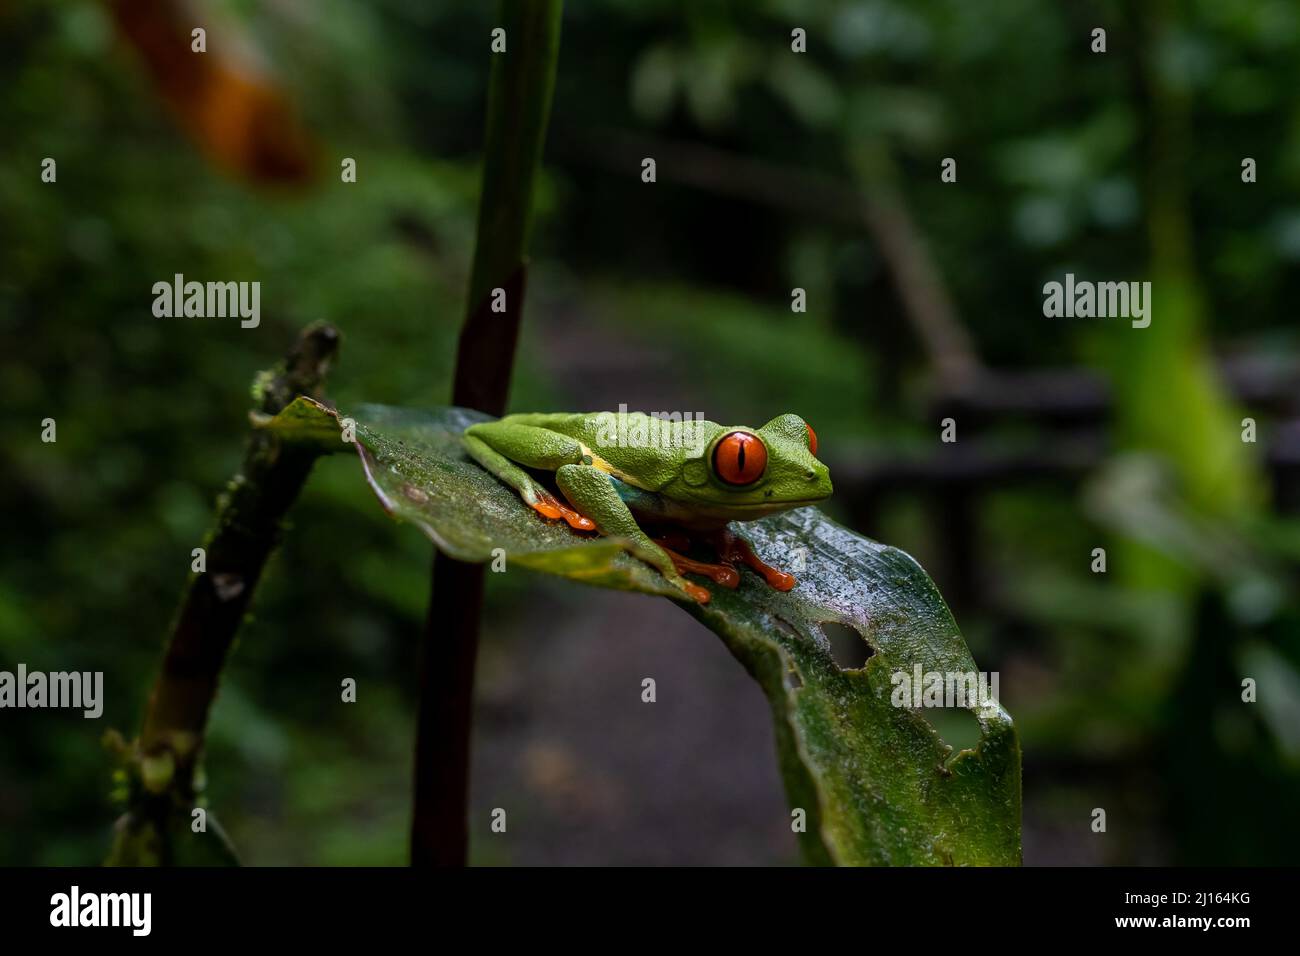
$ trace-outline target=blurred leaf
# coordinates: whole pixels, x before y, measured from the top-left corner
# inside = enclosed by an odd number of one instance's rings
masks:
[[[122,34],[137,49],[158,91],[199,148],[218,164],[254,182],[297,185],[312,179],[317,147],[286,94],[263,77],[252,75],[231,56],[233,26],[211,32],[212,52],[197,56],[191,52],[191,16],[184,5],[171,0],[116,0],[111,6]]]
[[[654,123],[660,123],[667,119],[672,110],[677,95],[679,66],[677,52],[673,46],[664,44],[651,47],[638,60],[631,73],[631,100],[634,112],[639,116]]]
[[[776,61],[768,76],[769,83],[774,92],[784,100],[803,123],[812,128],[824,128],[839,119],[843,108],[843,100],[839,88],[825,72],[807,64],[802,58],[784,57]]]
[[[859,536],[808,508],[746,524],[746,534],[765,559],[792,567],[801,555],[807,565],[795,590],[784,594],[766,588],[747,570],[737,590],[715,588],[709,605],[683,601],[690,612],[717,634],[760,684],[773,710],[781,768],[793,808],[806,810],[807,828],[799,839],[812,862],[850,864],[1018,864],[1020,857],[1020,748],[1010,716],[995,702],[985,709],[969,706],[982,731],[979,746],[955,754],[922,713],[893,705],[891,675],[898,671],[975,673],[976,666],[933,582],[909,555]],[[484,561],[501,547],[511,563],[604,586],[684,598],[649,567],[628,555],[618,538],[588,538],[539,517],[511,491],[461,453],[460,432],[486,415],[455,408],[421,411],[363,405],[347,417],[302,397],[267,425],[286,438],[343,449],[337,430],[341,423],[355,422],[356,448],[370,485],[389,514],[417,524],[441,549],[461,560]],[[824,623],[849,627],[867,643],[871,655],[864,666],[843,669],[837,664]]]
[[[1300,765],[1300,673],[1280,652],[1265,644],[1257,642],[1244,646],[1239,657],[1243,674],[1254,678],[1261,689],[1258,698],[1262,718],[1276,739],[1279,751],[1293,765]]]
[[[737,98],[741,89],[758,74],[760,61],[747,41],[731,36],[720,36],[694,48],[682,61],[682,72],[679,81],[693,117],[704,129],[716,130],[730,123],[735,114]]]

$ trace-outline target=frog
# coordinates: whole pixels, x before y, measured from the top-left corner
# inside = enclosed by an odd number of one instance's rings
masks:
[[[685,574],[702,576],[725,588],[739,587],[741,567],[748,567],[776,591],[789,591],[798,583],[794,576],[762,561],[749,541],[730,526],[824,501],[833,493],[828,467],[818,459],[818,439],[811,425],[794,413],[780,414],[759,428],[714,423],[699,416],[669,416],[622,411],[614,412],[563,413],[518,413],[468,426],[460,438],[469,457],[518,494],[522,501],[549,522],[564,521],[574,530],[628,539],[633,554],[657,569],[679,595],[704,605],[711,600],[711,591],[686,579]],[[719,562],[698,561],[687,554],[699,541],[712,546]],[[560,493],[554,493],[543,478],[550,478]]]

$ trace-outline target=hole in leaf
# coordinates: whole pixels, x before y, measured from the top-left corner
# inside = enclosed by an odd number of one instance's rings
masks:
[[[978,719],[969,710],[959,707],[932,707],[920,709],[921,715],[927,719],[938,733],[944,743],[952,747],[955,753],[963,750],[973,750],[981,742],[982,734]]]
[[[856,629],[832,621],[827,621],[820,624],[823,633],[829,642],[832,656],[840,670],[853,670],[862,668],[873,654],[874,650]]]

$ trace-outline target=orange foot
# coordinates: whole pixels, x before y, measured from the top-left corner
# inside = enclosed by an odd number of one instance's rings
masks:
[[[784,592],[791,590],[797,582],[795,577],[763,562],[754,552],[745,539],[724,528],[713,536],[712,540],[721,561],[731,564],[741,561],[764,578],[768,585],[776,590]]]
[[[710,602],[711,598],[710,592],[704,588],[686,581],[684,586],[687,594],[699,604],[706,604]]]
[[[554,496],[545,491],[540,491],[537,502],[529,503],[532,508],[548,519],[563,519],[574,529],[584,531],[597,531],[596,525],[592,520],[563,504]]]
[[[713,564],[697,561],[679,553],[675,548],[686,539],[675,535],[655,540],[668,555],[679,574],[692,573],[707,577],[719,585],[731,589],[737,588],[739,582],[739,573],[733,568],[724,564]]]

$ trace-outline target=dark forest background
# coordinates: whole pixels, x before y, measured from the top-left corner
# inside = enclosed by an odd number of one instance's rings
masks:
[[[1290,0],[1107,2],[913,0],[691,2],[585,0],[567,5],[512,404],[514,410],[673,409],[754,425],[791,410],[814,424],[838,491],[826,509],[841,522],[913,553],[938,581],[982,669],[995,670],[1023,743],[1026,864],[1291,863],[1300,849],[1300,603],[1296,586],[1300,536],[1300,329],[1300,8]],[[12,710],[0,715],[0,864],[77,864],[103,859],[114,814],[104,730],[136,731],[172,613],[219,491],[241,460],[253,374],[277,360],[303,324],[325,318],[346,335],[329,390],[337,402],[445,403],[474,236],[492,5],[408,0],[194,4],[213,59],[243,78],[206,126],[183,122],[184,81],[134,39],[125,3],[14,1],[0,10],[0,502],[0,668],[104,670],[104,718]],[[472,828],[475,863],[788,863],[796,860],[763,696],[710,633],[669,603],[521,573],[490,576],[478,692]],[[429,543],[380,514],[351,461],[318,464],[231,659],[214,715],[207,761],[209,802],[249,864],[401,864],[407,859],[416,644],[427,600]],[[1042,284],[1065,275],[1154,282],[1153,324],[1042,317]],[[152,284],[173,277],[261,281],[262,324],[152,316]],[[265,120],[245,142],[226,124],[251,102]],[[508,835],[489,834],[490,810],[512,808]],[[341,678],[358,679],[358,704],[339,704]],[[657,678],[659,704],[640,703],[641,677]],[[939,443],[940,420],[957,419],[958,443]],[[341,158],[356,158],[358,182],[339,182]],[[45,156],[58,159],[57,185],[39,181]],[[643,156],[657,158],[658,183],[640,181]],[[44,418],[57,419],[58,443],[39,441]],[[807,30],[807,54],[790,52],[793,28]],[[1108,833],[1090,831],[1094,807],[1107,809]],[[957,183],[940,182],[943,158],[957,159]],[[794,287],[807,290],[807,313],[790,311]],[[1244,417],[1257,420],[1258,442],[1240,440]],[[1245,677],[1257,681],[1258,703],[1240,701]],[[1094,27],[1107,29],[1106,53],[1091,52]],[[1258,182],[1242,183],[1243,158],[1257,161]],[[1107,549],[1107,573],[1091,572],[1096,547]]]

